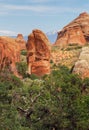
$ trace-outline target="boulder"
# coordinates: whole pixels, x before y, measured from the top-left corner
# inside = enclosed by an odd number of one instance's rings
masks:
[[[89,77],[89,47],[83,47],[78,60],[75,64],[73,69],[73,73],[77,73],[78,74],[83,78]]]

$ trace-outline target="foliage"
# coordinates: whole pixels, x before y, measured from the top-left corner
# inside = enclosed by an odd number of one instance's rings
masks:
[[[17,66],[18,73],[22,75],[24,79],[26,76],[27,78],[27,72],[26,74],[27,70],[27,66],[26,62],[19,62],[18,61]]]
[[[82,48],[82,46],[74,43],[75,44],[69,44],[69,45],[66,49],[66,51],[68,51],[80,49]]]
[[[59,51],[60,47],[56,46],[52,46],[52,50],[50,51],[54,52]]]
[[[52,58],[50,61],[51,65],[53,62]]]
[[[37,76],[38,75],[32,74],[28,76],[33,80],[41,78]]]
[[[13,130],[11,129],[16,130],[18,129],[21,130],[20,127],[20,125],[18,121],[18,114],[16,108],[13,103],[13,95],[15,92],[17,90],[21,88],[23,84],[20,80],[21,79],[19,79],[13,75],[8,73],[1,73],[0,76],[0,130],[8,130],[6,129]]]
[[[27,50],[23,50],[21,51],[21,55],[22,55],[26,56],[27,54]]]
[[[0,129],[3,130],[7,129],[12,130],[64,130],[88,130],[89,128],[89,79],[87,78],[83,80],[77,75],[73,74],[72,75],[70,71],[67,67],[63,66],[59,66],[57,70],[53,70],[51,74],[43,76],[42,79],[31,78],[27,78],[22,81],[11,74],[8,74],[6,79],[5,75],[1,77],[0,78],[0,111],[1,109],[0,118],[0,122],[1,124]]]

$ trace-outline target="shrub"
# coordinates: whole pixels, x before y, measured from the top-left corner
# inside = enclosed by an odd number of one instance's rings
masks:
[[[32,80],[39,79],[41,77],[36,76],[38,75],[32,74],[29,76]]]
[[[17,62],[17,67],[18,73],[22,75],[24,79],[26,76],[27,78],[27,72],[26,74],[27,70],[27,66],[26,62],[19,62],[18,64]]]
[[[22,55],[26,56],[27,54],[27,50],[23,50],[21,51],[21,55]]]
[[[0,122],[1,124],[0,129],[2,130],[6,129],[13,130],[61,130],[88,130],[89,128],[89,93],[86,94],[81,92],[81,90],[82,86],[86,86],[89,91],[89,79],[85,79],[83,80],[77,75],[71,73],[69,69],[65,66],[58,66],[58,70],[53,70],[51,74],[43,76],[41,80],[37,79],[36,79],[34,75],[30,75],[34,77],[32,79],[28,78],[24,79],[22,84],[21,80],[8,74],[6,79],[5,75],[1,77],[0,78],[0,102],[1,100],[0,107],[1,112],[0,115]]]

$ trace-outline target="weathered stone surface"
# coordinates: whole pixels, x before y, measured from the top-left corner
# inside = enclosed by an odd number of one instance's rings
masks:
[[[57,45],[63,48],[64,47],[65,47],[69,44],[76,44],[81,45],[81,46],[86,44],[86,40],[85,39],[82,31],[80,27],[78,26],[72,26],[74,27],[65,28],[60,32],[58,33],[58,37],[56,43],[55,42],[56,47]]]
[[[83,47],[79,57],[79,60],[76,62],[74,66],[73,73],[75,73],[79,74],[82,78],[89,77],[89,47]]]
[[[22,34],[18,34],[15,40],[19,45],[21,50],[25,50],[26,48],[26,40],[25,42],[24,38]]]
[[[43,32],[39,30],[33,30],[33,32],[28,36],[27,47],[28,55],[27,55],[28,71],[29,74],[33,74],[32,73],[37,75],[40,76],[44,75],[45,74],[49,74],[50,72],[50,62],[49,64],[50,60],[50,43],[49,41]]]
[[[49,74],[50,72],[50,63],[45,60],[38,60],[40,61],[33,62],[32,67],[32,73],[38,75],[39,76],[43,76],[45,74]]]
[[[16,62],[19,62],[20,60],[20,48],[17,42],[14,42],[16,41],[12,38],[6,37],[0,37],[0,70],[2,70],[6,67],[8,67],[10,70],[11,71],[17,76],[19,76],[16,68]]]
[[[82,31],[87,42],[89,42],[89,14],[85,12],[82,13],[75,19],[70,23],[69,22],[68,26],[74,26],[72,25],[76,24],[81,27]]]
[[[56,41],[54,45],[59,46],[64,46],[69,44],[78,43],[80,45],[85,45],[88,41],[89,43],[89,13],[88,15],[85,11],[83,14],[82,12],[79,16],[66,26],[59,32],[58,31],[58,36]]]

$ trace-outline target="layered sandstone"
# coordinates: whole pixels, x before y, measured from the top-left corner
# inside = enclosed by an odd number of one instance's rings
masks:
[[[33,30],[31,34],[28,36],[27,47],[28,55],[27,55],[28,71],[29,74],[35,74],[39,76],[43,76],[45,74],[49,74],[50,72],[50,43],[48,39],[44,33],[42,31],[38,30]]]
[[[66,26],[59,32],[58,31],[58,36],[56,41],[54,45],[59,46],[64,46],[70,44],[75,44],[84,45],[89,42],[89,13],[88,15],[85,11],[83,14],[82,12],[79,16]]]
[[[6,67],[10,69],[10,71],[11,71],[17,76],[19,76],[16,68],[16,63],[20,61],[20,48],[17,42],[14,42],[16,41],[12,38],[6,37],[0,37],[0,70],[2,70]]]
[[[78,60],[75,64],[74,66],[73,73],[75,73],[79,74],[82,78],[89,77],[89,47],[83,47]]]
[[[21,50],[25,50],[26,48],[26,40],[25,42],[24,38],[22,34],[18,34],[15,40],[19,45]]]
[[[58,37],[56,42],[55,45],[58,46],[62,47],[62,48],[67,46],[68,45],[72,44],[81,45],[81,46],[86,44],[86,40],[85,39],[82,31],[80,27],[78,26],[72,26],[74,27],[65,28],[60,32],[58,33]]]

